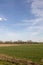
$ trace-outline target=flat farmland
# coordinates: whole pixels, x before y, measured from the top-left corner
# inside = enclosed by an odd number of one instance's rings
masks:
[[[0,43],[0,54],[4,54],[9,55],[16,58],[24,58],[22,59],[26,58],[24,59],[29,59],[36,62],[40,62],[41,60],[42,58],[43,60],[43,44],[23,44],[11,45],[7,44],[9,45],[3,45],[5,44],[1,45]]]

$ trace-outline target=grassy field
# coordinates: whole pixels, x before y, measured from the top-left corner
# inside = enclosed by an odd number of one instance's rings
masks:
[[[18,58],[22,58],[31,59],[33,61],[40,62],[41,60],[42,58],[43,60],[43,44],[26,44],[28,45],[23,44],[23,45],[14,46],[10,46],[6,47],[7,46],[3,47],[0,47],[0,54],[5,54]]]

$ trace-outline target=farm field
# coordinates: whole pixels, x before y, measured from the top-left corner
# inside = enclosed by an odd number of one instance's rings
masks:
[[[41,60],[42,58],[43,60],[43,44],[20,44],[22,45],[14,46],[0,46],[0,54],[4,54],[9,55],[16,58],[24,58],[22,59],[26,58],[24,59],[29,59],[36,62],[40,62]]]

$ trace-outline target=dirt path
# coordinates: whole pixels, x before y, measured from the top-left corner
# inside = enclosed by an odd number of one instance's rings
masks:
[[[0,48],[1,47],[7,46],[5,47],[12,46],[20,46],[17,44],[0,44]]]

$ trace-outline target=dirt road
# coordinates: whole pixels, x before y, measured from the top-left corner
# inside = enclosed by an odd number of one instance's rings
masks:
[[[7,46],[5,47],[10,46],[20,46],[17,44],[0,44],[0,48],[1,47]]]

